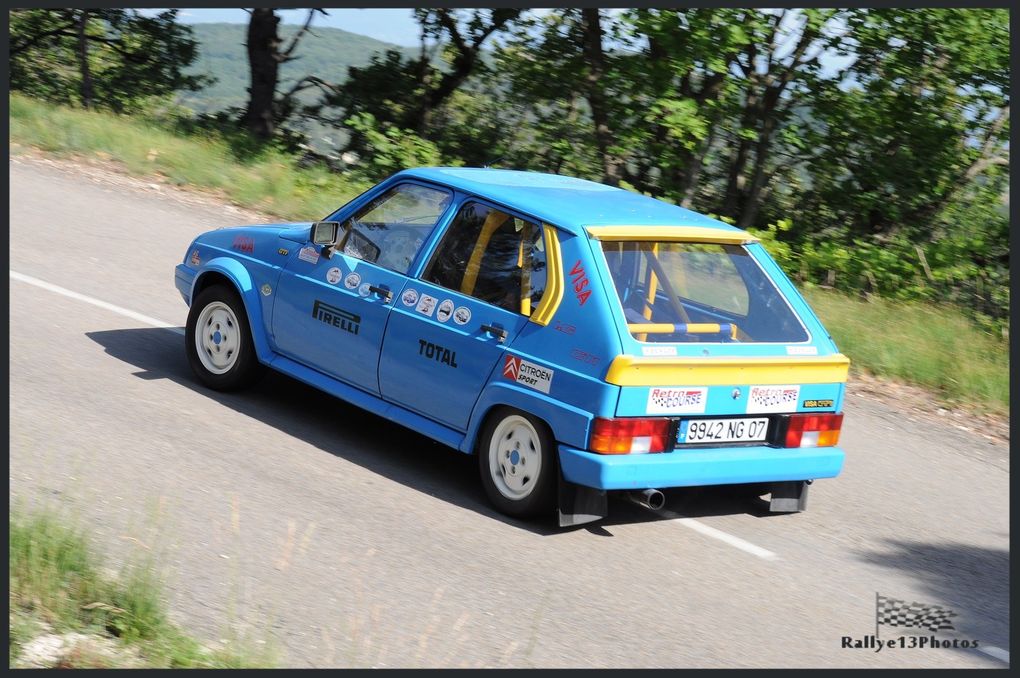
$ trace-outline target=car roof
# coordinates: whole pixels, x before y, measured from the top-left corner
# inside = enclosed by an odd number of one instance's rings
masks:
[[[430,167],[404,170],[395,177],[413,177],[446,185],[493,201],[521,211],[576,234],[582,234],[587,226],[661,226],[665,227],[688,226],[718,229],[733,232],[742,232],[733,226],[699,213],[633,192],[582,179],[554,174],[503,169],[448,167]]]

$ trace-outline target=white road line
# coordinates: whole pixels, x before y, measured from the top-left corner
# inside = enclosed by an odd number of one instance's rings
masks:
[[[184,335],[184,330],[176,325],[132,311],[116,305],[91,297],[12,270],[9,273],[11,279],[30,284],[67,297],[94,305],[154,327],[166,329],[180,335]]]
[[[978,650],[994,658],[1006,663],[1010,663],[1010,653],[1007,651],[995,646],[979,646]]]
[[[704,524],[692,518],[685,517],[672,511],[664,510],[659,513],[673,522],[693,530],[703,535],[716,539],[736,548],[766,560],[775,560],[779,558],[777,554],[740,538]]]

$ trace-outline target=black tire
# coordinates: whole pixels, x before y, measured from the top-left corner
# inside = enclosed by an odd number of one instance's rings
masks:
[[[531,518],[551,512],[554,507],[558,469],[558,457],[554,440],[548,426],[541,420],[529,414],[507,407],[501,407],[491,412],[480,432],[476,448],[482,485],[491,503],[500,513],[519,518]],[[504,441],[505,445],[493,444],[496,436]]]
[[[220,391],[237,390],[249,386],[264,374],[264,366],[259,363],[252,338],[250,326],[242,299],[233,287],[217,284],[202,290],[193,301],[188,317],[185,335],[186,352],[191,369],[203,384],[212,389]],[[210,342],[213,334],[220,332],[221,341],[207,347],[205,361],[199,354],[200,348],[196,340],[197,326],[206,308],[210,310],[204,330],[210,330]],[[228,349],[230,358],[213,357],[212,348],[218,352],[221,348]],[[219,373],[213,360],[225,361],[221,368],[226,370]],[[229,315],[223,307],[229,308]]]

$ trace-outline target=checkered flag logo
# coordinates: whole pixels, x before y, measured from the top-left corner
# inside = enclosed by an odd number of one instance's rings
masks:
[[[889,626],[895,626],[925,628],[933,632],[944,630],[955,630],[949,619],[958,615],[950,609],[936,605],[925,605],[915,602],[909,602],[878,595],[876,615],[878,624]]]

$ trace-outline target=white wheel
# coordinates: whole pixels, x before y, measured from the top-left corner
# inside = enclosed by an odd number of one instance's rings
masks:
[[[185,335],[185,347],[189,364],[196,376],[208,387],[222,391],[231,391],[250,385],[259,378],[264,371],[264,367],[259,363],[243,301],[235,289],[224,285],[214,284],[202,290],[196,297],[189,312]]]
[[[496,408],[487,415],[475,447],[482,484],[486,494],[496,509],[509,516],[524,518],[536,517],[550,512],[553,508],[556,492],[556,480],[559,474],[555,439],[546,423],[532,414],[504,406]]]
[[[542,470],[543,458],[542,441],[534,426],[524,416],[512,415],[501,420],[495,429],[489,443],[488,457],[490,473],[495,487],[503,496],[512,501],[519,501],[529,496],[535,489]]]
[[[241,328],[232,309],[221,301],[213,301],[203,308],[197,320],[194,336],[196,353],[204,368],[213,374],[221,375],[229,371],[237,361],[241,342]]]

